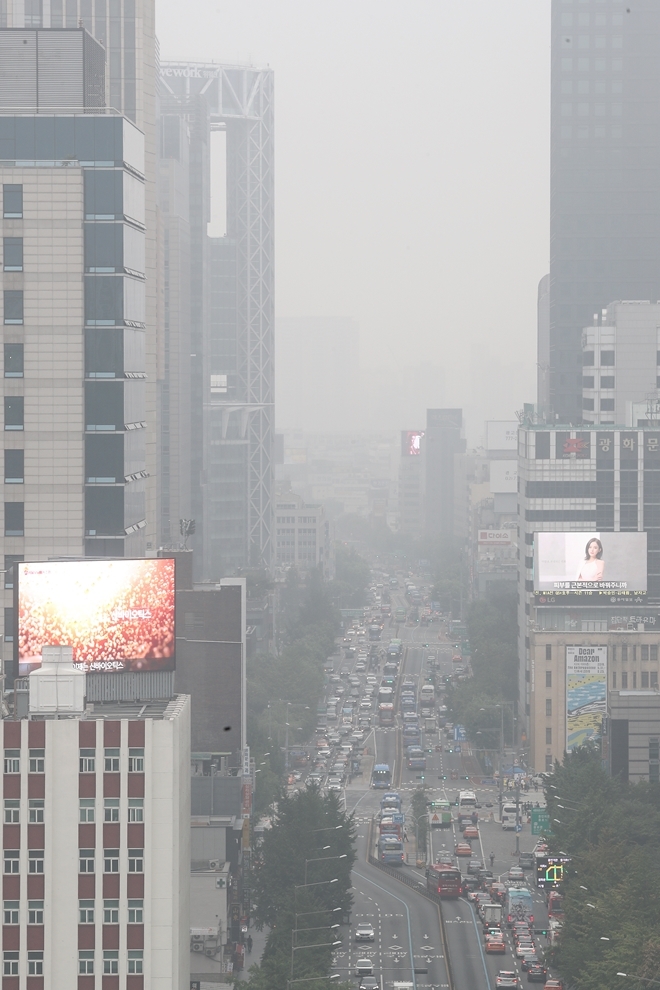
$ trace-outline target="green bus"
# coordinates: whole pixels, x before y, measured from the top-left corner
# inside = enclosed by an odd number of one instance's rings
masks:
[[[449,800],[436,800],[429,803],[429,823],[431,828],[450,828],[452,824],[452,814]]]

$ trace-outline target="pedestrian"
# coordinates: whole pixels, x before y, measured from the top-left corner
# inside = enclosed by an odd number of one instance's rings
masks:
[[[495,856],[494,852],[491,852],[489,856],[491,871],[492,869],[494,864]]]
[[[252,951],[253,944],[253,940],[251,935],[248,935],[247,942],[247,946],[249,955]]]

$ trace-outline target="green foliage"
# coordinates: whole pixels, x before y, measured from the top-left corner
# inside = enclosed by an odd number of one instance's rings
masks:
[[[328,975],[333,950],[330,944],[337,938],[335,925],[351,907],[351,870],[356,856],[354,846],[356,832],[352,817],[340,810],[335,794],[322,795],[315,787],[281,798],[273,828],[266,831],[255,865],[253,883],[256,910],[254,916],[257,927],[269,926],[271,930],[261,964],[250,968],[249,990],[274,990],[285,987],[290,976],[293,956],[293,979]],[[292,945],[313,947],[292,950]]]
[[[423,788],[417,788],[413,794],[411,803],[412,805],[413,815],[416,820],[416,832],[418,847],[418,852],[426,856],[427,847],[428,825],[427,795]]]
[[[342,544],[337,544],[335,550],[335,579],[332,585],[332,594],[339,608],[358,608],[366,604],[366,594],[370,579],[370,569],[366,560],[353,549]]]
[[[562,765],[558,765],[546,792],[548,807],[553,825],[552,850],[572,856],[570,867],[565,871],[564,892],[565,921],[560,943],[552,952],[552,960],[566,980],[578,990],[620,990],[626,984],[615,975],[619,971],[654,979],[660,962],[660,839],[660,788],[644,784],[628,785],[609,777],[602,768],[600,754],[596,747],[584,747],[567,756]]]

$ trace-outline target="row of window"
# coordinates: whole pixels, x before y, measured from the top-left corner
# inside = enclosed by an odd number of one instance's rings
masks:
[[[613,412],[615,409],[615,400],[612,398],[601,398],[599,406],[601,412]],[[582,408],[587,411],[595,411],[595,399],[583,397],[582,404]]]
[[[585,57],[580,57],[574,60],[572,57],[561,57],[561,72],[571,72],[576,69],[580,72],[590,72],[593,66],[594,72],[604,72],[608,70],[608,60],[604,58],[594,58],[593,61],[589,58]],[[609,70],[613,72],[617,72],[622,70],[622,58],[612,58],[609,62]]]
[[[575,92],[579,95],[589,95],[593,93],[601,96],[610,93],[617,96],[623,93],[623,84],[621,79],[608,81],[602,79],[596,80],[592,84],[589,79],[579,79],[574,87],[574,81],[570,79],[563,79],[561,82],[561,94],[565,96],[571,95]]]
[[[17,900],[5,900],[3,903],[3,925],[18,925],[20,922],[20,902]],[[44,900],[28,900],[27,925],[43,925],[44,921]]]
[[[92,798],[85,798],[79,800],[79,823],[94,823],[96,819],[96,800]],[[127,821],[131,823],[144,823],[144,798],[128,798]],[[116,798],[105,798],[103,808],[103,822],[108,823],[120,822],[120,800]],[[44,799],[28,799],[28,824],[44,824]],[[20,801],[16,799],[4,799],[4,824],[20,824]]]
[[[618,651],[620,650],[620,658],[622,662],[626,662],[630,660],[635,663],[637,659],[637,644],[618,644],[609,647],[610,661],[617,662]],[[659,658],[659,648],[658,644],[640,644],[640,657],[641,661],[646,661],[657,662]],[[546,644],[545,649],[545,658],[548,663],[552,660],[552,644]],[[552,671],[546,670],[546,687],[552,687]],[[657,673],[655,673],[655,679],[657,684]]]
[[[642,671],[640,674],[640,685],[641,689],[651,689],[658,690],[658,673],[654,671]],[[629,676],[627,671],[622,671],[620,675],[620,686],[621,690],[627,690],[629,686]],[[637,672],[633,670],[630,681],[632,690],[636,690],[638,685]],[[611,685],[613,690],[617,690],[617,673],[613,671]]]
[[[119,849],[109,848],[103,850],[103,874],[119,874]],[[79,849],[79,874],[95,874],[95,849]],[[142,874],[144,870],[144,856],[143,849],[128,849],[128,873]],[[29,851],[31,856],[34,851]]]
[[[78,975],[95,975],[95,950],[80,950],[78,956]],[[119,952],[115,950],[103,950],[102,961],[102,975],[117,975],[119,971]],[[3,976],[19,976],[20,952],[9,951],[3,951]],[[28,951],[27,956],[28,969],[26,975],[33,976],[43,975],[43,951]],[[143,950],[128,950],[127,957],[127,974],[143,974]]]
[[[95,924],[95,900],[79,900],[79,924]],[[103,904],[103,924],[119,924],[119,901],[104,899]],[[143,924],[143,899],[128,899],[128,924]]]
[[[611,389],[615,388],[615,377],[611,376],[601,375],[600,380],[600,387]],[[595,376],[588,376],[583,378],[582,381],[583,388],[587,389],[591,389],[595,388]]]
[[[615,351],[607,349],[609,350],[600,350],[600,367],[613,367],[615,363]],[[583,366],[594,366],[595,362],[595,351],[584,351],[582,357]]]
[[[96,771],[96,750],[92,748],[81,748],[79,752],[79,773],[92,773]],[[21,753],[20,749],[4,749],[4,774],[17,774],[21,772],[20,759]],[[106,747],[104,751],[103,766],[104,772],[120,772],[120,748]],[[128,772],[144,772],[144,747],[131,747],[128,754]],[[29,749],[28,766],[30,773],[45,773],[45,751],[41,749]]]
[[[563,12],[561,15],[561,27],[571,27],[575,22],[578,26],[587,27],[592,23],[590,13],[585,12],[581,12],[575,15],[569,12]],[[620,26],[623,24],[624,16],[621,12],[610,15],[604,13],[595,13],[593,16],[593,23],[597,26],[605,26],[611,21],[612,26]]]

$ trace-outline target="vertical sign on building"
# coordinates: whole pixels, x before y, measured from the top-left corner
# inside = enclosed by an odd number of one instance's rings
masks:
[[[601,739],[602,724],[607,712],[607,646],[566,646],[566,751],[570,752],[583,744]]]

